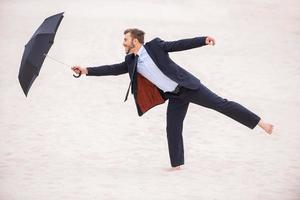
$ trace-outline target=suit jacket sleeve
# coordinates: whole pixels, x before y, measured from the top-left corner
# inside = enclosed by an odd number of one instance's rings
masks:
[[[169,52],[180,51],[187,50],[199,47],[206,45],[205,41],[206,39],[206,37],[197,37],[193,38],[185,39],[174,41],[164,41],[159,38],[157,38],[159,45],[164,51]]]
[[[128,69],[125,62],[122,62],[122,63],[110,65],[104,65],[96,67],[89,67],[87,68],[88,72],[87,76],[101,76],[116,75],[120,75],[128,72]]]

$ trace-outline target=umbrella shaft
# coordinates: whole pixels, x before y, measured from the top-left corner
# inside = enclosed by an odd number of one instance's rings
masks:
[[[53,57],[46,54],[43,55],[61,64],[68,66],[71,66]]]

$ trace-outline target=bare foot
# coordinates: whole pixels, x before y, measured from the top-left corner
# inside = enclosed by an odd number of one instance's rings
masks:
[[[258,124],[266,133],[271,134],[272,134],[273,128],[274,126],[271,124],[263,122],[265,121],[260,120]]]
[[[181,170],[180,166],[175,166],[177,167],[172,167],[167,169],[166,171],[170,172],[175,171]]]

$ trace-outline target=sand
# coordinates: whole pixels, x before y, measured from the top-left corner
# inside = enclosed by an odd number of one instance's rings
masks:
[[[105,199],[132,200],[136,199],[189,200],[209,199],[250,200],[258,199],[271,200],[300,200],[300,65],[300,4],[298,0],[277,1],[269,0],[239,1],[235,0],[193,1],[140,1],[136,0],[126,1],[117,0],[105,1],[70,1],[64,0],[42,1],[0,0],[0,7],[0,92],[0,200],[18,200]],[[137,27],[146,31],[146,42],[157,36],[167,41],[209,35],[216,38],[216,45],[170,54],[176,62],[199,78],[204,85],[223,97],[240,103],[275,125],[274,134],[268,135],[258,128],[252,130],[215,111],[191,104],[184,125],[185,164],[183,170],[169,173],[165,170],[170,167],[165,129],[166,123],[165,116],[167,104],[156,107],[142,117],[138,117],[132,95],[125,104],[123,101],[129,81],[128,75],[105,77],[89,77],[73,78],[70,68],[46,59],[39,75],[26,98],[19,84],[17,77],[24,46],[43,19],[65,10],[65,15],[49,54],[71,65],[94,66],[121,62],[124,58],[124,50],[122,46],[123,30],[129,27]]]

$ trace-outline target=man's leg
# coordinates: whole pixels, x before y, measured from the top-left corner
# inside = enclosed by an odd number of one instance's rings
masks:
[[[231,118],[252,129],[257,125],[261,118],[243,106],[233,101],[229,101],[226,99],[220,97],[211,91],[206,87],[202,84],[198,90],[190,91],[191,92],[190,97],[190,101],[193,103],[209,108],[213,109]]]
[[[169,151],[170,160],[171,162],[171,166],[174,167],[179,166],[184,164],[184,150],[182,133],[183,127],[183,122],[188,108],[189,102],[184,101],[183,99],[177,98],[170,98],[169,101],[167,111],[167,128],[166,126]]]

